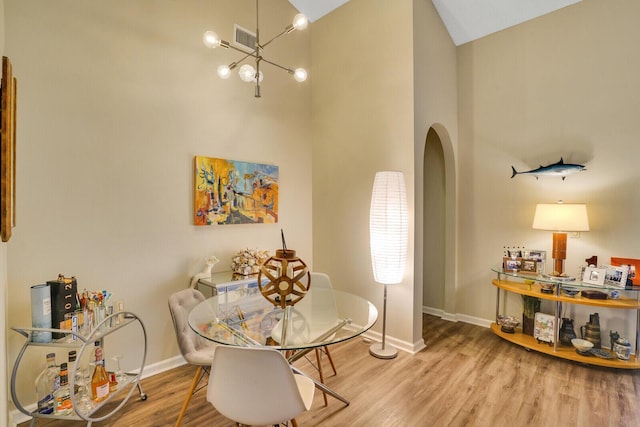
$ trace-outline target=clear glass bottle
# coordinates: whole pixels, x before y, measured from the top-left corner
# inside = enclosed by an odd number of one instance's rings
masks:
[[[106,399],[109,393],[109,379],[104,364],[102,349],[99,341],[95,341],[95,368],[92,376],[91,383],[92,399],[97,402],[100,402]]]
[[[54,394],[54,398],[56,407],[55,412],[58,415],[68,415],[72,413],[73,409],[71,397],[71,392],[70,387],[68,383],[68,367],[67,363],[62,363],[60,367],[60,385]]]
[[[55,408],[54,393],[59,387],[60,383],[60,379],[58,373],[58,369],[55,362],[55,353],[50,353],[46,355],[46,363],[45,367],[37,377],[35,381],[37,400],[37,412],[43,414],[52,414]]]

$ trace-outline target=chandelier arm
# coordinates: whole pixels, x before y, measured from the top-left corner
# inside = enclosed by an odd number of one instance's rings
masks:
[[[242,52],[245,53],[245,56],[238,60],[233,62],[232,65],[234,65],[234,67],[240,64],[246,60],[247,58],[252,57],[257,58],[256,56],[251,54],[247,54],[246,52]],[[231,64],[229,67],[231,68]]]
[[[280,37],[293,31],[294,28],[293,25],[289,25],[288,27],[283,30],[283,31],[272,38],[268,41],[263,44],[260,45],[260,49],[265,47]]]
[[[293,74],[294,72],[295,71],[291,69],[268,60],[266,58],[262,57],[261,56],[261,60],[269,64],[288,72],[288,73]]]
[[[222,44],[220,45],[226,48],[230,48],[239,52],[246,55],[246,56],[239,61],[238,62],[245,60],[246,58],[250,56],[257,59],[260,56],[258,56],[256,51],[255,50],[250,53],[247,53],[246,51],[239,48],[235,46],[223,41],[226,44],[222,45]]]

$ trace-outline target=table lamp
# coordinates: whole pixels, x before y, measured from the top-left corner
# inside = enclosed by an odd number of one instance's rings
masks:
[[[384,285],[382,342],[373,344],[369,350],[371,355],[379,358],[390,359],[397,356],[397,349],[385,346],[386,328],[386,316],[387,284],[401,284],[404,274],[406,259],[408,236],[408,212],[404,177],[402,172],[388,171],[376,172],[373,189],[370,210],[370,246],[373,272],[375,281]]]
[[[537,204],[532,227],[534,229],[554,231],[553,236],[552,257],[554,261],[553,275],[561,275],[564,271],[564,261],[566,258],[567,232],[572,232],[589,231],[589,225],[586,204],[566,204],[561,201],[555,204]]]

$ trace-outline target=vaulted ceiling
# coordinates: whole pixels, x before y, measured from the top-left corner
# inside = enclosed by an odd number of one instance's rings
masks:
[[[560,9],[582,0],[432,0],[456,47],[460,45]],[[303,13],[313,22],[349,1],[350,0],[289,0],[297,9]]]

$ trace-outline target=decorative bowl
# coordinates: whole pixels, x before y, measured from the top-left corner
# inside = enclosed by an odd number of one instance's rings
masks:
[[[572,345],[581,353],[585,353],[592,349],[594,345],[592,342],[583,339],[575,338],[571,340]]]
[[[556,284],[554,283],[540,282],[541,290],[542,293],[546,293],[550,294],[554,293],[554,291]]]
[[[501,326],[501,331],[508,333],[514,333],[515,328],[521,323],[517,318],[513,316],[503,315],[499,315],[497,320],[499,325]]]
[[[567,296],[572,297],[573,297],[579,293],[580,291],[580,289],[575,287],[565,286],[561,286],[562,293]]]

